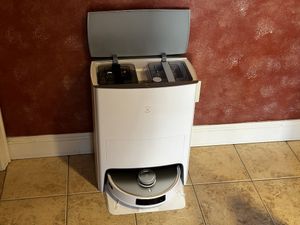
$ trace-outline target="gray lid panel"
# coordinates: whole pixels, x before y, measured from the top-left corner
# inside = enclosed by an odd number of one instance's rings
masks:
[[[168,55],[183,54],[186,52],[189,36],[190,10],[184,9],[186,10],[136,10],[114,11],[90,12],[88,14],[87,28],[88,34],[88,39],[90,54],[93,57],[110,57],[115,54],[121,57],[140,56],[149,56],[158,55],[165,53]]]

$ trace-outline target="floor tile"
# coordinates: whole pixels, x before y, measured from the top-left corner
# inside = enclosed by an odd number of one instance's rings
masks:
[[[192,182],[189,174],[188,173],[188,177],[186,185],[192,185]]]
[[[198,185],[194,186],[200,203],[202,207],[207,225],[271,225],[272,223],[271,219],[264,207],[252,183],[250,182],[242,182],[238,183],[228,183],[218,184]]]
[[[297,156],[300,161],[300,141],[289,141],[288,143],[289,145]]]
[[[88,224],[95,225],[135,225],[135,218],[134,214],[128,215],[120,215],[122,216],[111,215],[108,211],[105,198],[103,193],[90,193],[88,194],[83,194],[73,195],[69,196],[68,205],[68,225],[84,225]]]
[[[223,146],[201,147],[194,148],[191,150],[190,163],[190,169],[189,171],[191,178],[193,184],[200,183],[205,183],[226,181],[249,180],[247,172],[237,154],[235,149],[233,145],[225,145]]]
[[[287,177],[300,176],[300,164],[299,162],[289,147],[286,142],[273,142],[269,143],[247,144],[239,145],[235,145],[250,175],[254,179],[259,179],[274,178]]]
[[[5,171],[0,171],[0,197],[1,195],[4,181],[5,177]]]
[[[3,190],[2,199],[12,199],[45,196],[57,195],[62,194],[66,194],[67,168],[67,157],[51,157],[49,158],[28,159],[22,160],[16,160],[11,162],[8,167]]]
[[[52,197],[44,198],[28,199],[8,201],[0,201],[0,224],[3,225],[65,225],[65,213],[66,197],[62,196],[60,197]]]
[[[168,225],[181,225],[185,224],[190,225],[204,225],[204,224],[200,209],[192,186],[186,186],[185,188],[186,200],[186,206],[184,209],[169,211],[157,212],[137,214],[137,224],[140,225],[161,225],[159,224]]]
[[[93,154],[88,154],[86,155],[78,155],[70,156],[69,161],[69,193],[77,193],[92,192],[96,192],[97,190],[97,184],[95,172],[95,167]]]
[[[261,196],[267,207],[269,211],[272,215],[276,224],[277,225],[286,225],[284,224],[293,225],[300,225],[300,179],[280,179],[282,180],[260,181],[256,181],[255,183]]]

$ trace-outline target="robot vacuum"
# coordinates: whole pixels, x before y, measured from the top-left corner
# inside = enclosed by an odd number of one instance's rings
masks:
[[[171,165],[173,166],[168,166],[152,168],[138,169],[112,170],[108,171],[107,176],[106,190],[114,199],[118,200],[121,204],[132,207],[143,208],[149,208],[158,206],[162,204],[168,200],[174,198],[177,189],[182,186],[181,175],[181,170],[179,165]]]

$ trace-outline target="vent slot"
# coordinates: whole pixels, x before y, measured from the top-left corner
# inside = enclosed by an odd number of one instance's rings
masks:
[[[157,198],[151,199],[136,199],[136,205],[146,206],[147,205],[154,205],[165,201],[166,200],[166,196],[164,195]]]

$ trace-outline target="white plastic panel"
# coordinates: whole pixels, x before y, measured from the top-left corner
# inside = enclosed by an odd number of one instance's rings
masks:
[[[164,157],[168,156],[167,159],[167,164],[174,164],[181,160],[180,158],[184,153],[184,136],[177,136],[173,137],[152,138],[146,139],[118,140],[106,140],[106,160],[109,161],[111,166],[117,168],[128,167],[128,165],[133,165],[136,167],[150,167],[156,166],[154,162],[161,164],[161,161],[166,159]],[[126,160],[120,160],[120,156],[126,156]],[[136,160],[138,157],[138,161]]]
[[[97,177],[99,190],[103,191],[105,178],[105,173],[108,169],[119,168],[139,168],[161,166],[173,164],[179,164],[183,165],[183,173],[184,183],[187,179],[190,145],[190,137],[194,114],[195,102],[198,100],[199,82],[186,85],[151,88],[130,88],[126,89],[102,88],[97,87],[97,83],[96,74],[98,66],[107,63],[112,63],[109,61],[93,61],[91,65],[91,75],[93,95],[95,135],[96,143],[95,150],[97,159]],[[143,76],[148,63],[162,60],[158,58],[148,58],[146,59],[123,59],[118,62],[123,63],[133,63],[136,68],[138,76]],[[169,61],[176,60],[183,60],[186,64],[194,80],[197,79],[194,69],[186,58],[173,57],[168,59]]]

